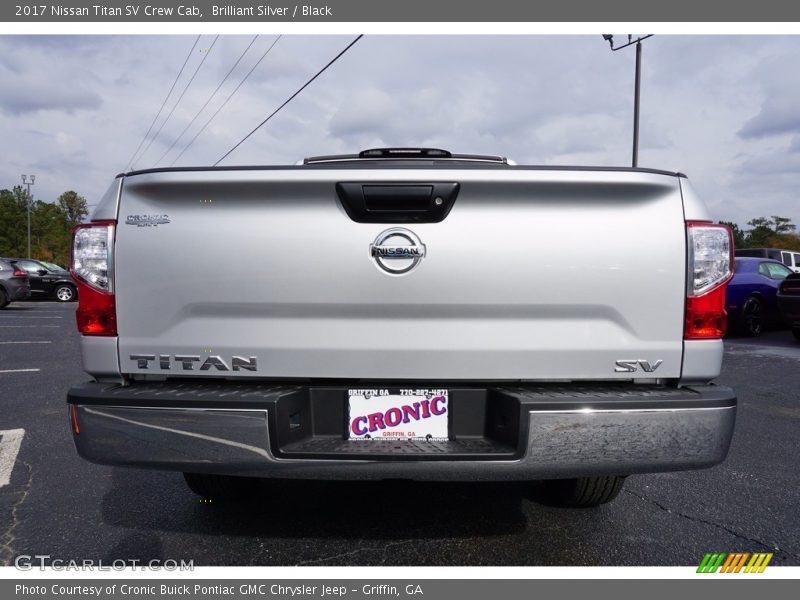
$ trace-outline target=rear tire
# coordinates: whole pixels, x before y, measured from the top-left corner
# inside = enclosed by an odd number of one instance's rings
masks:
[[[2,309],[10,303],[7,296],[5,292],[1,287],[0,290],[0,309]]]
[[[70,285],[66,284],[62,284],[57,287],[54,291],[54,297],[57,301],[62,302],[69,302],[74,301],[76,295],[76,291],[74,287]]]
[[[626,476],[597,476],[595,477],[585,477],[573,479],[553,480],[545,482],[545,492],[549,500],[556,505],[574,508],[584,508],[595,507],[610,502],[618,496],[623,487]]]
[[[211,474],[183,473],[187,485],[194,493],[206,499],[213,500],[242,500],[253,495],[258,490],[258,480],[253,478]]]
[[[740,327],[742,334],[751,337],[755,337],[761,334],[763,330],[763,302],[755,296],[751,296],[744,303],[741,310],[740,323]]]
[[[796,341],[800,342],[800,325],[796,325],[792,327],[792,333]]]

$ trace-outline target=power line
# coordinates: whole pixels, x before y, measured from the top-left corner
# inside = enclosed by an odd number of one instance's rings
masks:
[[[333,64],[364,36],[360,34],[338,54],[292,95],[282,104],[220,158],[212,166],[216,166],[229,155],[253,134],[265,124],[309,85]]]
[[[216,88],[182,131],[175,139],[170,146],[159,159],[155,163],[157,166],[175,146],[216,95],[221,88],[253,45],[260,35],[256,34],[241,54]]]
[[[127,167],[126,170],[132,166],[133,159],[137,154],[150,133],[157,120],[164,108],[187,64],[201,36],[198,35],[185,59],[181,68],[174,80],[157,113],[150,125],[147,131],[134,152],[126,163]]]
[[[174,165],[199,136],[208,126],[224,107],[232,98],[249,77],[266,57],[281,38],[282,34],[277,36],[275,40],[271,44],[237,86],[200,129],[170,164],[170,167]]]
[[[170,111],[160,126],[138,158],[137,161],[142,159],[169,120],[194,80],[199,71],[210,54],[220,35],[217,35],[214,39],[211,45],[205,53],[202,59],[195,69],[191,77],[183,89],[180,95]]]
[[[219,37],[217,34],[200,62],[175,103],[169,113],[160,126],[138,158],[137,161],[142,159],[142,158],[147,152],[166,124],[169,120],[194,80],[199,71],[210,54]]]

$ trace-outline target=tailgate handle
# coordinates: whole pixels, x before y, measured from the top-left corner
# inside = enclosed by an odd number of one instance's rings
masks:
[[[411,186],[394,186],[364,185],[362,189],[366,211],[371,212],[379,211],[416,212],[427,212],[431,207],[433,187],[417,185]]]
[[[458,183],[426,182],[402,183],[381,183],[341,182],[336,184],[336,191],[344,209],[351,219],[360,223],[421,223],[442,221],[450,211],[457,196],[460,187]]]

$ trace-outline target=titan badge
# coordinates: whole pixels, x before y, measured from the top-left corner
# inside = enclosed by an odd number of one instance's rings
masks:
[[[239,356],[233,356],[229,364],[221,357],[217,355],[208,356],[204,358],[198,355],[175,355],[161,354],[157,356],[153,354],[131,354],[129,359],[137,362],[137,369],[146,370],[150,368],[150,363],[158,361],[158,368],[162,370],[171,370],[172,364],[180,364],[185,371],[195,370],[195,365],[199,365],[198,371],[205,371],[213,368],[218,371],[257,371],[257,358],[252,356],[247,358]]]

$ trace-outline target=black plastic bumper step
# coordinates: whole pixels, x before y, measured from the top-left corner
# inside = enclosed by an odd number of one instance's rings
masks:
[[[440,456],[450,458],[485,459],[514,458],[515,450],[512,446],[487,438],[471,438],[441,441],[437,440],[346,440],[339,437],[314,437],[291,443],[281,448],[283,456],[290,458],[334,458],[345,459],[349,456],[363,460],[370,457],[381,458],[391,457],[401,459],[405,456],[416,459],[422,456]]]

